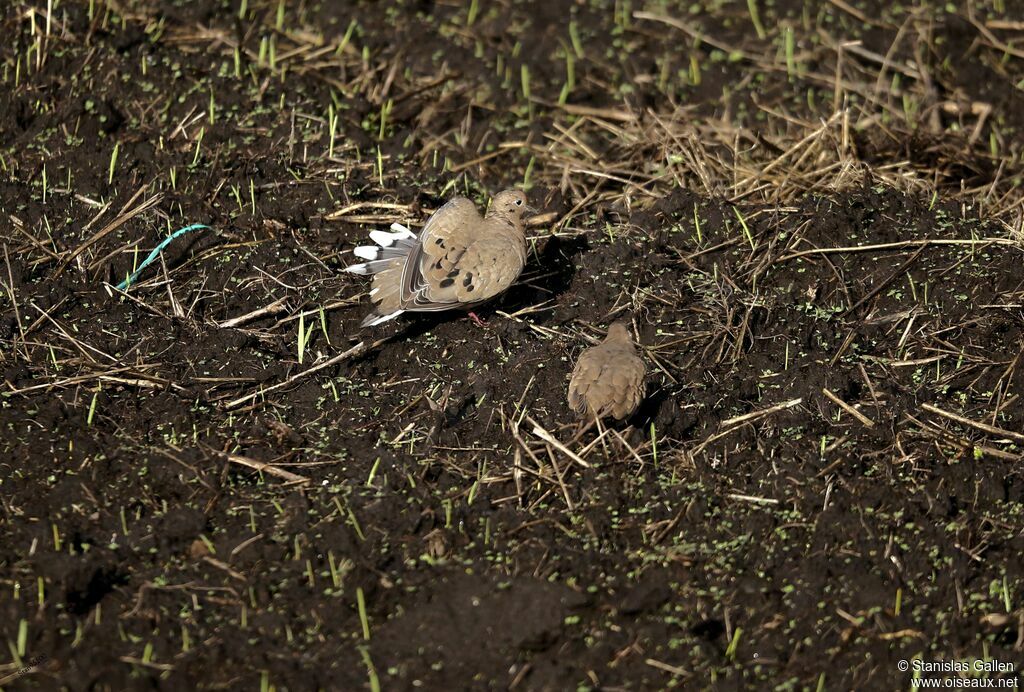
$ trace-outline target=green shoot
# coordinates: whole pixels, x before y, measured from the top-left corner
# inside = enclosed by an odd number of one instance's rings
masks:
[[[754,239],[745,219],[737,208],[733,207],[734,212],[738,219],[743,229],[745,235],[750,245],[752,250],[756,250],[756,245]]]
[[[579,35],[578,26],[575,20],[570,20],[568,28],[571,42],[577,58],[584,58],[584,52],[582,42]]]
[[[91,428],[93,421],[95,415],[99,390],[97,389],[93,394],[89,409],[87,416],[87,426]]]
[[[359,650],[367,670],[371,692],[381,692],[380,682],[371,658],[370,657],[366,647],[359,646]]]
[[[748,9],[756,32],[760,39],[764,39],[766,36],[766,31],[761,21],[757,4],[757,0],[747,0]]]
[[[333,159],[336,137],[336,132],[338,119],[338,115],[333,103],[329,104],[328,118],[329,138],[329,144],[328,157]]]
[[[366,487],[371,487],[375,476],[381,461],[381,457],[379,455],[375,461],[369,473],[366,483]]]
[[[525,62],[521,66],[521,84],[522,94],[528,105],[531,120],[533,108],[531,98],[530,75],[529,67]]]
[[[558,102],[561,106],[567,102],[568,97],[575,87],[575,59],[574,54],[566,49],[566,81],[561,91]]]
[[[112,184],[113,178],[115,173],[119,151],[119,141],[114,146],[111,156],[109,166],[108,181],[108,185]]]
[[[19,623],[17,639],[17,653],[19,657],[24,657],[26,652],[28,629],[28,623],[26,619],[21,619]]]
[[[742,628],[737,627],[729,644],[725,653],[726,659],[735,660],[739,642],[742,632]]]
[[[785,56],[787,68],[787,72],[790,78],[794,77],[796,72],[795,55],[795,40],[793,28],[787,25],[784,31],[784,42]]]
[[[350,23],[344,35],[335,52],[339,55],[344,52],[345,49],[349,44],[357,26],[357,22],[354,18]]]
[[[201,147],[205,132],[205,128],[200,128],[199,134],[198,134],[196,142],[196,147],[193,160],[190,167],[194,167],[196,166],[201,153]]]
[[[364,593],[361,587],[357,587],[356,591],[358,608],[362,630],[363,640],[370,640],[370,631]]]
[[[335,588],[341,588],[341,580],[336,561],[332,551],[328,551],[329,566],[331,573],[332,583]]]
[[[330,341],[327,327],[327,323],[325,310],[322,305],[319,309],[320,324],[323,335],[327,344],[330,345]]]
[[[530,178],[535,164],[535,157],[531,156],[525,170],[522,185],[522,189],[527,192],[531,186]]]
[[[378,137],[379,140],[383,140],[386,130],[387,120],[393,107],[393,100],[389,99],[386,103],[381,105],[380,120],[380,125]]]

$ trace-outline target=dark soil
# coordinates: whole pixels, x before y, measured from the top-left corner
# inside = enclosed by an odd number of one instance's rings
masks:
[[[663,688],[906,689],[911,679],[898,662],[993,659],[1014,669],[986,676],[1015,680],[1024,658],[1024,411],[1024,265],[1015,234],[1022,140],[1020,16],[982,2],[977,15],[872,2],[759,4],[760,39],[745,2],[686,3],[648,10],[703,29],[703,42],[625,2],[394,2],[297,2],[231,1],[58,2],[46,34],[47,3],[15,1],[0,15],[8,39],[0,50],[0,368],[0,685],[4,689],[659,689]],[[541,215],[531,230],[531,261],[520,284],[479,311],[484,328],[455,313],[407,317],[363,331],[366,281],[340,272],[369,231],[399,220],[415,226],[454,193],[476,198],[523,184]],[[622,316],[636,325],[650,370],[648,398],[629,422],[581,437],[565,401],[566,379],[581,348]],[[832,114],[837,37],[894,60],[892,72],[854,50],[843,57],[851,132],[843,145],[837,118],[819,139],[803,139]],[[195,222],[212,227],[177,239],[126,293],[113,290],[169,231]],[[786,66],[786,26],[795,33],[793,64]],[[349,358],[301,375],[362,343]],[[588,466],[543,439],[554,435]],[[575,79],[559,107],[570,61]]]

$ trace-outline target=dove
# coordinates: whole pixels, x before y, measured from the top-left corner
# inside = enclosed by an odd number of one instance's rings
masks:
[[[604,341],[599,345],[586,349],[580,356],[573,371],[568,390],[568,400],[570,407],[580,414],[589,414],[598,419],[610,415],[619,421],[625,419],[636,410],[644,394],[645,367],[637,352],[626,322],[620,321],[611,325]]]
[[[345,268],[348,273],[373,276],[370,297],[375,309],[362,321],[362,327],[379,325],[405,312],[430,312],[471,307],[495,297],[511,286],[519,276],[526,263],[527,249],[523,218],[527,205],[526,194],[510,188],[495,195],[485,216],[481,216],[474,204],[464,197],[453,198],[430,216],[418,235],[401,224],[392,224],[390,233],[378,230],[369,233],[374,245],[356,247],[353,254],[367,261]]]

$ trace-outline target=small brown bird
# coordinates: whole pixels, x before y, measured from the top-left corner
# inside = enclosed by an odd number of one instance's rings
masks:
[[[598,419],[610,415],[621,421],[635,412],[644,394],[645,367],[637,352],[626,322],[621,321],[612,324],[605,339],[601,344],[587,349],[580,355],[573,372],[568,391],[568,401],[571,408],[581,414],[588,414]]]
[[[374,231],[369,234],[376,245],[356,247],[353,254],[368,261],[345,268],[349,273],[374,275],[370,295],[375,309],[362,322],[363,327],[381,324],[405,312],[428,312],[471,307],[496,296],[514,284],[525,265],[527,256],[523,217],[527,204],[526,194],[517,190],[505,190],[494,196],[486,216],[482,217],[469,199],[460,197],[453,199],[437,210],[427,221],[418,236],[401,224],[391,224],[392,232]]]

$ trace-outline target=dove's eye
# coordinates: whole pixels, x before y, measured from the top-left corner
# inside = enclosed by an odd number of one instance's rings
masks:
[[[517,206],[521,206],[522,205],[522,201],[521,199],[517,199],[516,198],[515,203]]]

